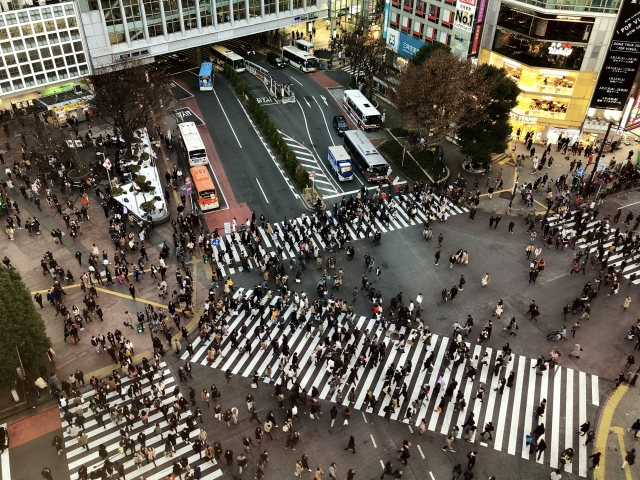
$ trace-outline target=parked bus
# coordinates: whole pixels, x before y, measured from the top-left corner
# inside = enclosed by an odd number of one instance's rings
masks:
[[[388,179],[388,175],[390,169],[388,164],[367,138],[363,132],[359,130],[352,130],[344,132],[344,147],[349,153],[353,163],[360,169],[367,181],[372,182]]]
[[[219,70],[224,70],[225,64],[231,66],[237,73],[241,73],[245,71],[245,59],[239,55],[220,45],[214,45],[210,47],[210,58],[211,60]]]
[[[282,55],[284,59],[288,64],[297,68],[306,73],[313,72],[318,69],[318,60],[312,55],[304,51],[292,46],[286,46],[282,48]]]
[[[190,169],[192,181],[200,209],[204,212],[219,208],[219,202],[217,192],[207,166],[198,166]]]
[[[296,39],[295,46],[299,49],[305,51],[309,54],[311,55],[315,55],[315,48],[313,43],[307,41],[302,39],[298,39],[297,41]]]
[[[210,62],[203,62],[201,65],[199,75],[199,86],[201,91],[213,91],[213,83],[214,79],[212,70],[214,65]]]
[[[360,90],[345,90],[343,98],[343,104],[345,108],[355,120],[359,127],[365,130],[377,130],[381,128],[382,122],[382,117],[380,113],[362,93]]]
[[[194,122],[186,122],[178,124],[178,125],[183,147],[190,166],[200,166],[209,164],[205,148],[197,128]]]

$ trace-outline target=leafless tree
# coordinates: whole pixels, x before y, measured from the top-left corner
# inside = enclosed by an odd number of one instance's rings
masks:
[[[95,96],[91,102],[92,106],[98,111],[104,121],[122,135],[125,144],[129,146],[133,145],[136,130],[147,127],[151,127],[166,114],[167,110],[171,108],[175,102],[170,87],[171,81],[169,76],[163,70],[153,70],[148,68],[136,61],[132,61],[101,69],[103,73],[92,77]]]
[[[387,49],[385,40],[381,38],[376,39],[372,37],[372,32],[366,26],[363,20],[350,31],[343,34],[342,39],[344,48],[343,53],[349,60],[351,64],[354,77],[357,83],[364,79],[366,80],[363,92],[368,98],[372,98],[373,94],[373,76],[381,70],[384,66]]]
[[[459,128],[476,124],[487,118],[487,108],[491,103],[491,86],[469,60],[462,60],[452,54],[442,51],[436,51],[422,64],[417,66],[410,64],[400,77],[400,83],[393,97],[395,103],[401,116],[404,128],[411,131],[420,131],[424,137],[428,137],[426,145],[438,145],[448,136],[454,137]]]

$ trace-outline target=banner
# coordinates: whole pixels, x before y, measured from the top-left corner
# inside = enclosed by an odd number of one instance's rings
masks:
[[[623,111],[636,74],[640,63],[640,4],[635,0],[623,0],[610,45],[590,103],[590,108],[606,109]]]

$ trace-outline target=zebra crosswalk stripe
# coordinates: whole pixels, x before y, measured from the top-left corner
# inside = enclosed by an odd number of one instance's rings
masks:
[[[163,480],[171,473],[173,460],[164,456],[165,433],[169,430],[169,425],[158,410],[150,412],[148,424],[135,423],[129,435],[134,438],[142,431],[147,436],[146,445],[154,447],[157,455],[154,463],[144,464],[136,469],[133,458],[127,459],[118,449],[120,439],[119,426],[113,422],[107,412],[104,416],[105,428],[98,425],[93,412],[89,409],[83,413],[85,418],[84,429],[89,437],[89,451],[85,450],[74,437],[64,431],[63,435],[65,456],[67,460],[71,480],[78,480],[77,472],[71,474],[84,464],[89,473],[103,465],[103,460],[99,457],[97,445],[105,445],[111,461],[123,461],[127,476],[143,476],[148,480]],[[215,463],[200,458],[197,454],[191,455],[193,451],[190,444],[176,444],[175,459],[185,456],[191,466],[200,466],[203,480],[213,480],[222,476],[222,472]],[[106,394],[110,407],[127,404],[131,401],[125,396],[124,400],[115,390]],[[176,381],[163,361],[160,365],[164,375],[165,391],[175,386]],[[142,396],[151,392],[151,385],[146,377],[138,379],[143,387]],[[83,395],[83,404],[95,396],[96,390],[91,390]],[[120,379],[124,390],[133,381],[127,376]],[[163,431],[162,439],[158,439],[154,431],[157,422]],[[167,394],[161,403],[172,406],[171,395]],[[198,428],[189,433],[192,438],[197,438],[200,432]],[[179,417],[183,419],[189,414],[183,411]],[[64,410],[60,409],[60,418],[64,419]]]
[[[547,370],[536,376],[535,360],[519,355],[514,357],[498,376],[493,375],[493,365],[500,353],[481,345],[474,345],[472,358],[486,352],[489,359],[488,365],[479,365],[478,378],[473,382],[463,376],[468,359],[457,365],[451,364],[444,369],[443,360],[451,339],[436,335],[431,336],[431,345],[427,345],[419,339],[402,351],[397,348],[398,342],[387,335],[392,332],[410,338],[412,330],[404,326],[390,325],[386,331],[372,319],[362,316],[354,318],[354,334],[347,342],[354,342],[355,352],[347,366],[348,372],[354,366],[364,347],[364,331],[374,334],[387,346],[387,356],[375,367],[357,367],[357,380],[348,385],[342,384],[344,397],[342,404],[356,409],[370,411],[365,401],[367,391],[371,390],[378,401],[373,413],[384,417],[384,409],[391,401],[390,395],[381,394],[385,381],[385,373],[391,362],[398,368],[411,361],[411,373],[399,383],[406,382],[408,395],[398,399],[398,406],[390,419],[406,421],[405,414],[425,382],[434,387],[441,374],[447,384],[453,377],[462,391],[467,406],[458,413],[452,402],[447,402],[442,414],[435,411],[446,389],[441,388],[439,394],[428,397],[409,421],[418,426],[424,418],[429,430],[448,434],[453,425],[461,425],[470,412],[474,413],[478,428],[491,421],[494,425],[493,448],[536,461],[537,455],[531,457],[525,439],[538,422],[533,419],[533,410],[542,399],[548,399],[546,414],[542,419],[546,427],[547,454],[551,468],[557,467],[560,453],[571,445],[576,451],[576,468],[580,476],[586,477],[586,447],[578,447],[582,442],[574,427],[595,414],[595,408],[599,403],[597,377],[578,371],[578,388],[574,388],[575,370],[558,367],[552,372]],[[324,335],[318,335],[318,324],[315,320],[309,337],[302,326],[295,329],[289,321],[294,308],[293,303],[285,308],[284,323],[272,321],[267,310],[264,316],[271,331],[271,338],[280,341],[287,337],[291,355],[297,352],[299,359],[298,382],[302,388],[318,387],[320,398],[336,402],[337,390],[332,393],[329,385],[332,375],[323,361],[316,365],[311,361],[311,355],[323,339],[333,334],[333,327],[329,328],[327,315],[321,319]],[[260,349],[260,338],[254,339],[251,346],[252,355],[242,355],[225,336],[221,343],[222,355],[210,364],[203,360],[202,364],[223,370],[229,369],[244,377],[251,377],[256,370],[262,376],[267,367],[272,367],[272,376],[263,382],[282,383],[281,376],[289,370],[289,360],[280,366],[281,355],[269,347],[267,351]],[[242,311],[228,319],[231,331],[245,323],[251,333],[260,320]],[[501,376],[507,377],[513,369],[516,373],[513,388],[506,387],[501,395],[494,391]],[[193,340],[194,358],[202,359],[210,343]],[[423,371],[422,364],[430,352],[435,352],[432,372]],[[488,384],[483,403],[474,397],[478,383]],[[254,293],[250,290],[238,289],[234,294],[235,298],[248,297]],[[354,403],[349,402],[347,392],[355,387],[356,395]],[[277,296],[270,300],[265,297],[262,303],[275,304],[278,300]],[[348,321],[343,313],[337,317],[340,324]],[[477,430],[470,439],[475,442],[478,436]],[[552,388],[548,389],[550,377],[554,378]],[[587,401],[591,382],[591,402]],[[545,463],[544,453],[538,462]],[[311,321],[311,313],[307,312],[307,321]],[[188,359],[188,352],[181,358]],[[456,435],[461,438],[461,429]]]
[[[284,260],[297,257],[301,251],[298,243],[294,241],[288,242],[284,241],[285,235],[284,222],[272,222],[272,230],[278,234],[276,238],[269,236],[262,226],[257,226],[256,234],[261,238],[260,253],[264,256],[277,256],[279,247],[283,248],[280,257]],[[241,242],[234,244],[231,235],[222,235],[219,246],[212,247],[217,259],[219,252],[223,253],[224,263],[217,263],[223,277],[234,274],[244,270],[240,263],[240,253],[244,253],[248,260],[251,267],[257,266]],[[370,227],[379,229],[382,233],[386,233],[420,224],[427,219],[427,215],[422,211],[422,207],[417,208],[414,219],[395,196],[392,201],[396,211],[395,218],[389,211],[389,223],[385,225],[377,216],[371,218]],[[350,241],[365,239],[364,228],[357,233],[355,224],[345,223]],[[448,212],[450,216],[466,213],[470,211],[465,207],[459,207],[449,203]],[[315,228],[311,228],[311,236],[323,251],[327,248],[325,243]],[[305,221],[300,217],[293,219],[298,229],[304,224],[306,228],[310,226],[308,219]],[[332,217],[333,233],[337,230],[338,226],[337,220]],[[412,193],[405,196],[419,203],[419,199]],[[428,213],[436,214],[436,208],[432,205]],[[440,202],[440,197],[433,195],[436,202]],[[365,221],[362,227],[366,227]],[[385,201],[388,207],[389,202]]]

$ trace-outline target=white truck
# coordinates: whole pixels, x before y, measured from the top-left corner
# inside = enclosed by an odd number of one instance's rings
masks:
[[[351,162],[351,158],[343,146],[330,146],[328,149],[328,159],[337,176],[340,181],[349,181],[353,179],[353,172]]]

